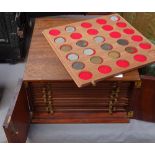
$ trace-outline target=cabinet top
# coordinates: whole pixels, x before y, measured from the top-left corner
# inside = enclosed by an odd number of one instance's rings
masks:
[[[35,20],[35,24],[31,41],[28,57],[24,74],[24,81],[46,81],[50,80],[57,81],[62,81],[71,80],[72,82],[72,79],[63,66],[53,50],[51,48],[47,41],[45,39],[42,33],[43,30],[52,27],[59,26],[75,22],[89,18],[91,17],[89,16],[85,16],[76,18],[57,17],[39,18]],[[138,70],[135,70],[124,74],[123,78],[119,78],[115,77],[107,79],[105,80],[112,80],[116,81],[120,80],[125,81],[133,81],[140,80]]]

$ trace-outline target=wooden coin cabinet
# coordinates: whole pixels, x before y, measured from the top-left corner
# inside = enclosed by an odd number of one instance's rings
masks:
[[[25,142],[27,138],[28,130],[31,123],[128,123],[130,118],[133,118],[141,120],[155,122],[155,78],[147,76],[140,76],[137,70],[126,73],[122,78],[115,77],[96,83],[96,86],[87,86],[82,88],[78,88],[69,75],[45,39],[41,32],[45,29],[53,26],[62,25],[81,20],[82,19],[60,18],[41,18],[36,20],[33,34],[29,53],[25,71],[23,80],[19,80],[18,87],[16,91],[15,97],[8,112],[3,126],[8,140],[8,142]]]

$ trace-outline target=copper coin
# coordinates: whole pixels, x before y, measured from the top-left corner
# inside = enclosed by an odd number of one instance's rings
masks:
[[[60,47],[60,51],[61,50],[65,52],[67,52],[73,49],[72,48],[70,45],[63,45]]]
[[[104,61],[103,60],[100,56],[94,56],[90,58],[90,62],[92,62],[94,64],[100,64]]]
[[[75,44],[78,46],[82,47],[86,47],[88,44],[88,42],[84,40],[80,40]]]
[[[85,67],[84,63],[80,62],[75,62],[72,64],[72,68],[77,69],[75,70],[80,70],[84,68]]]
[[[124,46],[129,44],[129,42],[125,39],[120,39],[116,41],[118,42],[117,43]]]
[[[108,53],[108,56],[114,59],[116,59],[120,57],[120,53],[116,51],[112,51]]]
[[[101,45],[101,48],[104,50],[111,50],[113,48],[111,44],[105,43]]]
[[[134,47],[127,47],[126,46],[125,51],[131,54],[138,52],[136,51],[138,50]]]

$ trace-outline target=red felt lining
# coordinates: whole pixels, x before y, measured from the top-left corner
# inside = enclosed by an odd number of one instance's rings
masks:
[[[143,37],[139,35],[133,35],[131,39],[134,41],[139,42],[143,40]]]
[[[96,21],[97,23],[103,25],[101,24],[106,24],[108,22],[104,19],[97,19]]]
[[[118,27],[123,28],[127,26],[128,25],[124,22],[117,22],[116,24]]]
[[[122,31],[127,34],[134,34],[135,31],[133,29],[129,28],[125,29]]]
[[[98,34],[98,30],[94,29],[91,29],[87,30],[87,33],[91,35],[95,35]]]
[[[140,43],[139,46],[143,49],[150,49],[151,48],[151,44],[149,43]]]
[[[88,28],[92,27],[92,24],[87,22],[83,22],[82,24],[81,22],[81,26],[85,28]]]
[[[109,31],[113,30],[113,27],[110,25],[105,25],[101,28],[107,31]]]
[[[122,35],[118,32],[114,31],[115,32],[111,32],[110,35],[112,38],[120,38],[121,36]]]
[[[126,60],[118,60],[116,63],[119,67],[126,68],[129,66],[129,62]]]
[[[87,80],[91,79],[93,75],[92,74],[91,72],[87,71],[83,71],[79,73],[79,77],[83,80]]]
[[[72,33],[71,36],[72,39],[78,39],[82,38],[82,35],[79,33]]]
[[[136,61],[141,62],[145,62],[147,60],[146,56],[145,56],[141,54],[137,54],[139,55],[135,55],[134,58]]]
[[[56,36],[60,34],[60,31],[56,29],[51,29],[49,32],[50,35]]]
[[[111,72],[112,71],[111,67],[106,65],[103,65],[98,67],[98,71],[103,74],[107,74]]]

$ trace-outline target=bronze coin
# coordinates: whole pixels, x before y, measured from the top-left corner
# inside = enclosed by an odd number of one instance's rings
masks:
[[[117,43],[124,46],[129,44],[129,42],[125,39],[120,39],[116,41],[118,42]]]
[[[105,43],[101,45],[101,48],[104,50],[111,50],[113,48],[111,44]]]
[[[134,47],[127,47],[126,46],[125,51],[132,54],[137,52],[137,49]]]
[[[120,53],[116,51],[112,51],[108,53],[108,56],[114,59],[116,59],[120,57]]]
[[[77,69],[75,70],[80,70],[84,68],[85,67],[84,63],[80,62],[75,62],[72,64],[72,68]]]
[[[78,46],[82,47],[86,47],[88,44],[88,42],[84,40],[80,40],[75,44]]]
[[[94,56],[90,58],[90,62],[92,62],[94,64],[100,64],[104,61],[103,60],[100,56]]]
[[[73,49],[72,48],[70,45],[63,45],[60,47],[60,51],[61,50],[65,52],[67,52]]]

